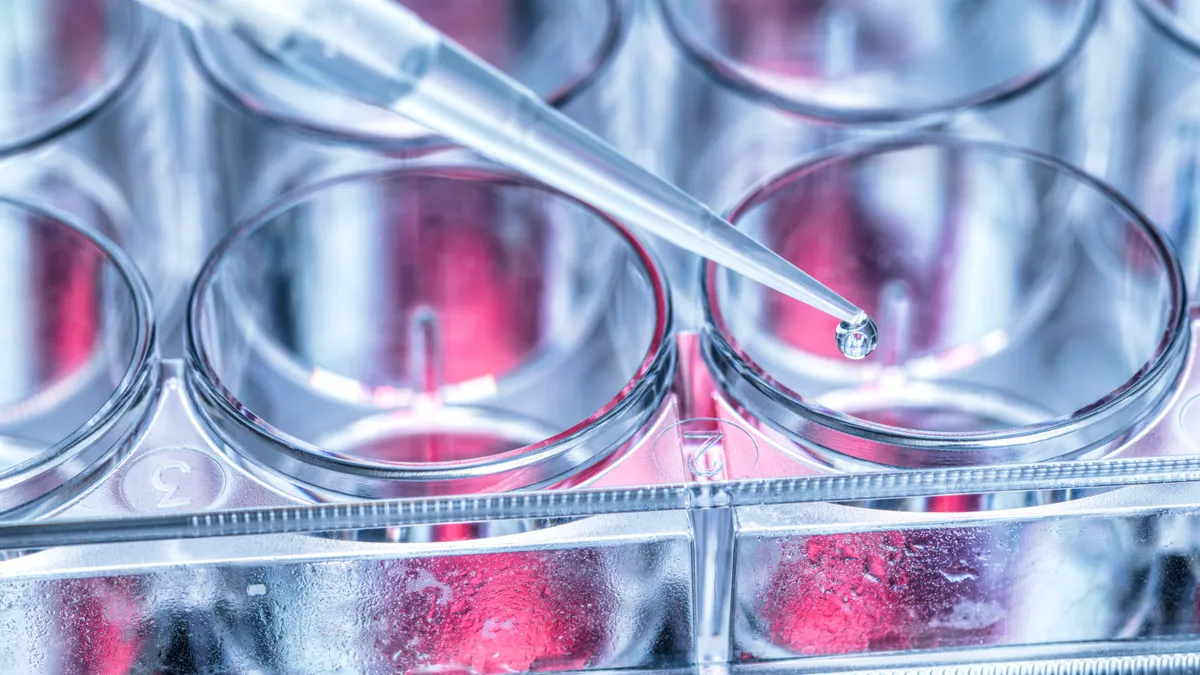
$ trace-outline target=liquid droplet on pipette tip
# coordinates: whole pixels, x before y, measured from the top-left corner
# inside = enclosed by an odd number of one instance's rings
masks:
[[[874,351],[878,343],[878,331],[876,325],[872,319],[864,314],[859,321],[853,323],[846,321],[840,321],[836,331],[836,340],[839,351],[845,356],[850,359],[856,360],[864,358]]]

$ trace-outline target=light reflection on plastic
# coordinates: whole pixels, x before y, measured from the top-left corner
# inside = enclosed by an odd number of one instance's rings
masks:
[[[413,405],[418,396],[412,390],[381,385],[368,387],[353,379],[314,366],[309,377],[309,384],[315,390],[339,399],[362,403],[367,403],[381,407],[405,407]],[[441,400],[451,402],[475,400],[495,395],[498,391],[496,379],[490,374],[453,385],[446,385],[439,390]]]
[[[937,355],[913,360],[904,369],[911,375],[918,378],[933,378],[945,372],[965,368],[1003,351],[1011,342],[1010,337],[1004,329],[995,329],[981,337],[977,342],[960,346]]]

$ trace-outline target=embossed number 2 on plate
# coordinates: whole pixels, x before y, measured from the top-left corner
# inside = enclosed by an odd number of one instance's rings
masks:
[[[704,441],[688,455],[688,467],[696,476],[711,477],[721,472],[724,467],[724,459],[721,453],[719,444],[725,437],[724,432],[719,430],[702,430],[700,431],[687,431],[682,434],[683,438],[689,441]],[[705,461],[705,455],[711,451],[712,455]]]

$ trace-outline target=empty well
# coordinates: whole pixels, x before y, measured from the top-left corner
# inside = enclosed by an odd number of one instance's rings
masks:
[[[133,409],[142,402],[153,381],[155,362],[148,292],[127,258],[113,247],[65,217],[0,198],[0,378],[0,510],[22,507],[68,483],[80,485],[102,460],[114,454],[122,437],[138,422]]]
[[[195,385],[216,426],[239,450],[298,484],[361,497],[507,489],[549,484],[601,461],[642,427],[662,401],[674,364],[667,293],[644,249],[625,230],[581,204],[505,173],[444,168],[366,174],[335,181],[291,197],[240,229],[218,248],[196,285],[191,305],[189,338]]]

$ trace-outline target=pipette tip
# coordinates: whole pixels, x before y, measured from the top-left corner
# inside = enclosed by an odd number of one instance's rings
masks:
[[[878,330],[874,321],[864,313],[860,313],[853,322],[847,321],[840,321],[836,331],[836,340],[839,351],[849,359],[858,360],[866,357],[874,351],[878,343]]]

